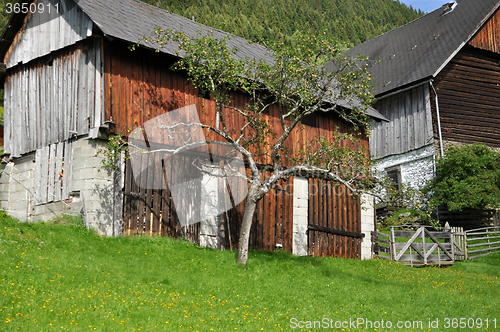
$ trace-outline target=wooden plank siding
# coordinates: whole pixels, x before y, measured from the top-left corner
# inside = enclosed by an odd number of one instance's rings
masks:
[[[184,73],[172,72],[169,68],[175,58],[141,49],[132,52],[123,44],[114,41],[112,45],[105,42],[104,49],[109,51],[105,60],[104,76],[105,88],[104,95],[109,97],[105,104],[106,121],[114,122],[117,133],[125,135],[154,117],[185,106],[195,105],[200,119],[203,123],[215,126],[216,116],[214,100],[199,96],[198,91],[193,88]],[[131,173],[132,168],[129,163],[126,167],[124,205],[124,234],[157,234],[175,236],[181,236],[182,232],[169,189],[148,191],[140,188]],[[280,248],[292,252],[293,216],[293,178],[285,183],[281,181],[258,203],[251,229],[250,240],[250,248],[255,249],[273,250]],[[351,198],[348,193],[336,194],[330,188],[330,195],[318,197],[314,208],[309,212],[315,215],[322,215],[326,226],[336,222],[335,227],[354,232],[359,231],[359,200]],[[352,127],[333,113],[318,113],[310,123],[298,126],[284,144],[291,158],[305,148],[306,144],[323,135],[328,139],[336,127],[342,133],[352,132]],[[225,248],[231,247],[236,248],[244,207],[244,201],[221,215],[220,234]],[[359,243],[344,239],[340,236],[327,235],[333,241],[337,241],[340,251],[336,251],[325,242],[323,252],[346,257],[356,257],[359,253]],[[234,136],[244,124],[244,118],[228,111],[223,120],[231,131]],[[264,117],[276,135],[280,133],[277,108],[271,107]],[[231,95],[233,106],[242,106],[248,101],[248,97],[241,93],[235,92]],[[186,237],[195,242],[199,241],[199,224],[189,227]],[[353,148],[368,147],[368,140],[366,134],[361,134],[361,141]],[[222,140],[212,132],[205,132],[206,140]],[[262,166],[270,164],[269,157],[264,156],[257,160]],[[333,197],[341,203],[330,201],[327,208],[325,202]],[[270,177],[269,171],[262,171],[262,177]],[[182,169],[181,160],[176,161],[180,164],[172,169]],[[265,139],[271,144],[275,138],[270,136]],[[333,211],[342,217],[335,217]],[[163,165],[163,173],[168,168]],[[288,160],[282,166],[288,166]],[[160,173],[148,169],[148,172]],[[145,220],[149,221],[149,225],[145,224]]]
[[[35,157],[35,174],[34,201],[35,205],[39,205],[64,200],[69,198],[72,179],[74,139],[73,139],[49,145],[36,150]]]
[[[336,256],[350,258],[359,258],[361,255],[361,210],[359,197],[355,197],[347,190],[345,186],[334,186],[331,182],[319,179],[315,179],[309,178],[309,191],[310,195],[309,206],[309,229],[308,233],[309,251],[309,255],[316,256]]]
[[[139,187],[132,174],[132,168],[128,160],[126,167],[124,201],[124,231],[126,235],[166,235],[174,237],[184,236],[189,240],[195,243],[199,243],[200,223],[188,226],[185,230],[180,227],[176,210],[169,189],[154,190],[158,195],[151,195],[149,191]],[[272,251],[279,248],[292,252],[292,244],[291,237],[293,224],[292,220],[293,212],[293,181],[287,182],[281,181],[267,193],[265,197],[258,203],[251,228],[249,248],[254,249],[262,249]],[[237,247],[239,232],[244,211],[245,201],[235,206],[225,212],[220,215],[220,231],[224,241],[223,248]],[[140,175],[148,179],[158,174],[152,166]],[[263,171],[261,176],[270,177],[270,171]],[[188,158],[182,161],[178,158],[180,163],[184,165],[189,162]],[[189,200],[193,200],[196,198],[190,195]],[[149,158],[147,155],[142,158]]]
[[[477,48],[494,52],[500,55],[500,32],[499,28],[500,24],[500,12],[498,9],[488,20],[483,26],[470,41],[469,45]]]
[[[101,122],[101,115],[92,124],[90,121],[96,111],[100,114],[102,106],[102,90],[93,88],[102,80],[100,60],[101,46],[101,39],[96,38],[86,40],[50,55],[10,69],[5,86],[5,124],[8,129],[5,134],[5,152],[17,157],[45,146],[67,140],[76,134],[87,134],[92,126]]]
[[[104,95],[110,96],[110,101],[105,103],[104,113],[108,117],[104,120],[115,122],[117,133],[125,135],[154,117],[169,111],[195,104],[201,122],[215,126],[216,119],[215,102],[211,99],[201,98],[183,73],[173,72],[168,69],[175,59],[171,57],[141,49],[132,52],[124,45],[114,43],[113,47],[109,47],[110,59],[104,62],[106,66],[104,79],[106,83]],[[290,156],[295,156],[303,149],[307,143],[338,128],[340,132],[351,132],[351,127],[333,113],[329,114],[317,114],[313,125],[302,125],[297,127],[284,145],[289,149]],[[224,120],[232,135],[236,135],[244,122],[244,118],[233,112],[226,112]],[[278,108],[271,107],[268,114],[263,117],[278,136],[281,131],[278,119]],[[233,105],[238,106],[244,105],[248,100],[242,93],[234,92],[231,96]],[[212,132],[205,132],[206,140],[223,140]],[[360,134],[361,144],[368,148],[368,140],[365,134]],[[257,161],[263,165],[270,164],[270,158],[265,156]],[[276,139],[268,135],[266,140],[271,143]]]
[[[500,55],[472,47],[467,45],[457,54],[438,76],[436,80],[436,89],[438,96],[443,140],[465,143],[483,142],[491,147],[500,147]],[[435,115],[435,106],[433,102],[433,112]],[[434,123],[438,120],[434,117]]]
[[[380,113],[390,120],[390,122],[372,122],[372,131],[370,139],[370,153],[374,159],[380,159],[391,155],[395,155],[418,149],[433,143],[433,134],[430,97],[428,84],[424,84],[398,94],[384,98],[378,101],[375,107]]]
[[[43,14],[37,10],[32,14],[30,13],[26,16],[24,26],[17,34],[10,49],[7,53],[4,62],[7,68],[13,67],[21,63],[26,64],[31,61],[49,54],[53,52],[74,44],[90,36],[92,32],[93,23],[87,15],[75,4],[73,0],[38,0],[35,4],[43,4],[45,9]],[[58,5],[61,15],[58,14],[55,5]],[[50,4],[50,17],[48,14]]]

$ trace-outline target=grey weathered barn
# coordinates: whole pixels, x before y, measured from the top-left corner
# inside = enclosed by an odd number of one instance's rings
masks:
[[[141,47],[133,53],[127,48],[159,26],[195,35],[199,31],[206,32],[212,29],[190,20],[135,0],[39,0],[35,4],[44,6],[46,12],[20,13],[13,15],[0,43],[0,55],[6,68],[4,75],[5,101],[5,152],[0,179],[0,206],[19,219],[33,221],[50,218],[61,212],[83,213],[86,225],[105,235],[134,234],[161,234],[177,236],[181,234],[178,217],[169,190],[138,186],[129,164],[123,164],[111,176],[101,169],[101,158],[95,153],[106,144],[108,135],[117,133],[127,135],[129,131],[143,126],[146,121],[173,110],[195,104],[201,120],[211,124],[216,118],[213,100],[200,95],[187,80],[185,73],[170,71],[170,65],[176,60],[174,47],[168,47],[157,53],[151,48]],[[251,233],[251,247],[269,250],[280,248],[302,255],[337,255],[345,257],[370,257],[370,236],[363,237],[373,229],[373,210],[370,204],[361,210],[361,201],[342,189],[320,184],[316,180],[296,177],[286,186],[286,190],[274,189],[259,203]],[[190,226],[185,236],[199,244],[222,248],[236,244],[243,207],[241,203],[216,219]],[[325,113],[309,118],[307,123],[285,143],[293,154],[319,135],[327,136],[337,127],[344,132],[350,132],[353,128],[334,114]],[[231,36],[229,46],[238,46],[238,57],[267,58],[266,49],[236,36]],[[272,126],[277,125],[275,110],[271,109],[266,119]],[[233,102],[244,104],[247,97],[234,91]],[[172,171],[189,169],[191,164],[186,158]],[[242,123],[238,116],[226,119],[234,129]],[[370,109],[368,114],[377,119],[385,119],[376,110]],[[363,133],[359,146],[368,146],[368,138]],[[147,181],[158,181],[152,171],[146,175]],[[223,31],[213,30],[216,37],[227,36]],[[310,187],[322,188],[313,192]],[[33,1],[21,1],[30,5]]]
[[[391,121],[374,123],[370,144],[371,155],[377,161],[378,169],[397,180],[419,188],[434,175],[434,158],[440,156],[451,145],[467,143],[482,142],[493,148],[500,149],[500,13],[498,0],[459,0],[445,4],[440,8],[408,24],[352,48],[349,52],[367,55],[370,60],[370,70],[375,86],[374,93],[379,100],[375,107]]]

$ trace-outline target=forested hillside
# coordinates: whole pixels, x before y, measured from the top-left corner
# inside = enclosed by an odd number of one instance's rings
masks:
[[[349,42],[354,45],[358,44],[409,22],[424,14],[422,11],[416,11],[397,1],[389,0],[243,0],[142,0],[149,3],[215,28],[230,32],[256,42],[264,40],[274,40],[292,35],[298,31],[309,34],[315,34],[324,31],[332,38],[342,42]]]
[[[390,0],[240,0],[141,0],[207,25],[238,35],[253,41],[274,40],[291,36],[298,31],[309,34],[315,34],[324,31],[334,39],[355,45],[409,22],[424,14],[396,1]],[[8,21],[9,16],[6,12],[5,3],[16,3],[18,0],[0,0],[0,30],[3,31]]]

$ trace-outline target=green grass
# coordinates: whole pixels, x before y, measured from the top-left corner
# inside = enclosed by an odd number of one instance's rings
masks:
[[[262,331],[308,331],[333,330],[318,328],[291,329],[290,321],[293,317],[299,321],[320,321],[325,318],[337,321],[363,319],[375,322],[422,321],[425,331],[454,331],[444,328],[444,318],[474,318],[489,319],[490,328],[476,331],[493,331],[491,325],[496,318],[500,328],[500,255],[493,255],[473,261],[459,263],[449,268],[413,268],[379,260],[363,261],[326,258],[296,257],[284,252],[274,253],[251,251],[247,267],[236,264],[235,252],[203,249],[179,239],[141,237],[102,238],[86,230],[78,219],[59,218],[56,223],[21,224],[2,214],[0,223],[0,331]],[[345,328],[350,331],[375,331],[362,325],[358,328]],[[439,328],[429,329],[428,322],[439,319]],[[397,331],[423,331],[416,328],[395,329]]]

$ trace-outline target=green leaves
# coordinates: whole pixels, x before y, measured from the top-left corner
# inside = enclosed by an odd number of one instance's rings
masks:
[[[488,147],[481,143],[477,143],[473,145],[467,145],[460,147],[454,147],[449,150],[444,158],[439,160],[437,164],[437,174],[429,186],[429,190],[434,192],[434,196],[430,199],[433,205],[447,205],[449,210],[454,211],[460,211],[464,209],[473,209],[494,208],[500,206],[500,153],[492,151]]]
[[[233,145],[252,164],[259,162],[271,163],[276,170],[283,169],[286,159],[304,165],[323,168],[322,173],[331,172],[328,176],[364,188],[369,187],[372,179],[368,165],[368,152],[360,148],[353,136],[329,132],[330,137],[314,141],[296,158],[286,158],[285,143],[294,130],[298,131],[302,119],[314,113],[335,113],[361,131],[368,132],[366,108],[373,100],[370,90],[370,78],[362,59],[350,59],[339,51],[342,47],[328,39],[326,33],[319,36],[308,36],[297,33],[293,36],[293,42],[271,42],[265,56],[261,45],[249,45],[256,52],[241,52],[236,48],[230,46],[233,42],[229,34],[224,37],[212,31],[205,34],[199,33],[195,36],[188,36],[185,32],[167,31],[157,27],[151,37],[144,37],[143,42],[157,44],[159,48],[176,45],[179,59],[171,69],[185,72],[189,80],[204,93],[210,92],[216,106],[217,121],[209,129]],[[234,105],[230,99],[233,91],[241,91],[250,97],[246,105]],[[227,128],[223,120],[243,116],[242,128]],[[259,58],[251,59],[244,56],[259,54]],[[255,177],[254,181],[261,181],[257,171]],[[270,123],[280,124],[271,129]]]

